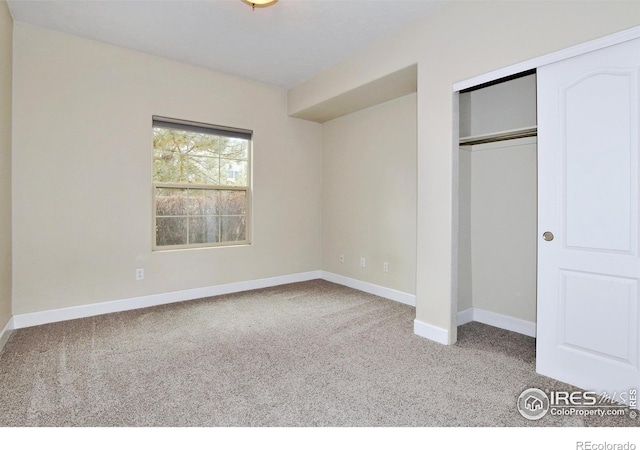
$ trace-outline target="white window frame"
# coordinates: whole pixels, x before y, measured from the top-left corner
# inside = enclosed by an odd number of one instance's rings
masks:
[[[159,251],[220,247],[227,247],[251,245],[251,237],[252,187],[252,154],[253,132],[249,130],[214,125],[203,123],[165,117],[153,115],[152,120],[152,130],[157,127],[179,129],[222,136],[238,137],[247,140],[248,144],[247,155],[247,186],[198,184],[190,183],[176,183],[156,182],[152,180],[153,215],[152,242],[152,251]],[[170,245],[157,245],[157,194],[159,188],[170,188],[215,191],[245,191],[246,204],[245,219],[245,239],[241,241],[232,241],[208,243],[201,243]],[[187,209],[187,214],[175,216],[159,216],[162,217],[192,217]],[[189,220],[187,220],[187,241],[189,238]],[[153,157],[152,159],[152,175],[153,173]],[[152,155],[155,150],[152,145]],[[220,214],[219,218],[226,217]],[[200,217],[202,215],[194,215]]]

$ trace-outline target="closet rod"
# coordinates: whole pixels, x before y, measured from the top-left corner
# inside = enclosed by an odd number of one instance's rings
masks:
[[[537,136],[537,126],[531,126],[533,127],[528,127],[517,129],[501,132],[465,137],[459,139],[459,145],[474,145],[523,138]]]

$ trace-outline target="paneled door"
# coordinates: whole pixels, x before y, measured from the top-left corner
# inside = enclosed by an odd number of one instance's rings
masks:
[[[612,394],[640,388],[639,352],[640,328],[639,290],[640,270],[638,227],[639,187],[638,183],[640,38],[538,68],[538,236],[537,372],[564,381],[584,389]]]

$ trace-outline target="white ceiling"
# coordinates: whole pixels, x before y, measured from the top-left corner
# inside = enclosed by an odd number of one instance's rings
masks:
[[[430,0],[281,0],[273,6],[252,11],[251,7],[238,0],[208,0],[204,1],[146,0],[115,1],[111,0],[71,1],[48,0],[40,1],[10,0],[8,4],[14,20],[33,24],[100,41],[232,74],[284,88],[290,88],[322,71],[372,43],[436,11],[445,2]]]

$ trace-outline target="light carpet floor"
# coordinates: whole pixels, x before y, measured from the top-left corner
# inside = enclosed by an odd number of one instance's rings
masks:
[[[301,283],[23,329],[13,332],[0,357],[0,426],[442,426],[638,426],[639,421],[623,418],[546,417],[536,422],[523,419],[516,409],[516,398],[525,388],[572,389],[535,373],[535,340],[474,322],[459,328],[459,343],[447,347],[413,335],[414,308],[320,280]]]

